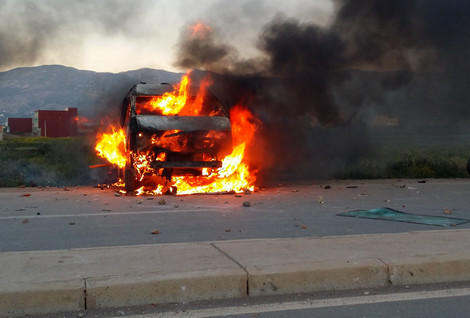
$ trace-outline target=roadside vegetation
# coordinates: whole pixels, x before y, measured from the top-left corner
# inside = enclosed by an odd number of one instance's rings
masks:
[[[467,170],[467,162],[470,157],[470,147],[449,149],[448,147],[431,146],[426,147],[408,148],[403,146],[399,147],[385,147],[369,157],[348,165],[336,175],[337,178],[344,179],[366,179],[389,178],[465,178],[469,177]]]
[[[67,138],[20,137],[0,141],[0,187],[35,186],[59,186],[92,185],[97,182],[93,173],[97,173],[99,169],[89,169],[90,165],[104,162],[95,155],[93,142],[85,137]],[[383,143],[381,147],[375,147],[373,152],[363,156],[359,160],[337,169],[332,177],[339,179],[360,179],[413,178],[417,179],[428,178],[468,178],[467,162],[470,157],[470,148],[464,143],[457,142],[453,144],[434,143],[417,145],[407,142],[391,143]]]
[[[97,159],[94,153],[93,145],[85,138],[55,138],[33,137],[21,137],[19,138],[13,138],[0,141],[0,187],[33,186],[61,186],[82,185],[90,183],[90,174],[88,166],[94,163]]]

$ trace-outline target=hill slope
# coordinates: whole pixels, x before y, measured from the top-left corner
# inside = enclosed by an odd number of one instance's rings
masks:
[[[99,73],[91,71],[78,70],[74,68],[57,65],[46,65],[46,66],[19,68],[4,72],[0,72],[0,124],[6,121],[6,117],[31,117],[34,111],[39,109],[56,110],[61,110],[67,107],[77,107],[79,115],[93,117],[97,114],[118,109],[123,98],[132,85],[142,81],[155,83],[166,82],[174,83],[179,81],[182,73],[173,73],[162,70],[142,69],[118,73]]]

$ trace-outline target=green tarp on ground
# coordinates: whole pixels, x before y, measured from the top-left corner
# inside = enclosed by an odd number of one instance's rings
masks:
[[[389,208],[380,208],[369,210],[357,210],[341,213],[336,215],[343,216],[360,218],[386,220],[392,221],[412,223],[430,225],[447,227],[454,226],[465,223],[470,222],[470,220],[463,219],[457,218],[434,216],[414,214],[399,211]]]

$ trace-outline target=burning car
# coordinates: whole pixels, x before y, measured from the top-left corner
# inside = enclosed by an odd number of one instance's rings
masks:
[[[207,88],[212,84],[210,77],[206,77],[193,84],[190,79],[191,71],[181,77],[181,82],[172,85],[140,83],[132,87],[124,98],[121,110],[120,123],[104,118],[101,129],[97,132],[95,149],[98,156],[107,160],[108,164],[100,164],[93,167],[98,167],[111,165],[118,168],[121,173],[118,181],[112,184],[122,193],[141,195],[157,195],[168,193],[179,195],[202,193],[241,193],[253,190],[258,170],[250,166],[248,151],[251,147],[256,131],[263,123],[243,104],[230,105],[228,116],[218,100]]]
[[[143,186],[155,188],[157,184],[164,185],[163,192],[176,192],[175,186],[170,182],[174,176],[196,176],[209,175],[214,171],[222,166],[222,159],[232,152],[232,136],[231,123],[220,103],[207,89],[199,87],[190,87],[184,82],[180,85],[179,94],[173,94],[174,86],[165,83],[159,84],[152,84],[140,83],[132,87],[124,99],[122,105],[120,123],[122,128],[125,132],[126,148],[126,163],[124,169],[124,180],[126,193],[131,193]]]

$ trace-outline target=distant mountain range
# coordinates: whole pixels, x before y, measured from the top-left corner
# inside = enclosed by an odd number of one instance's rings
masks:
[[[4,72],[0,72],[0,124],[4,123],[8,117],[32,117],[35,110],[62,110],[68,107],[77,107],[79,116],[94,117],[105,112],[118,112],[123,98],[133,85],[140,82],[159,83],[163,82],[174,83],[179,82],[182,74],[148,68],[118,73],[103,73],[80,70],[59,65],[44,65],[46,66],[18,68]]]

